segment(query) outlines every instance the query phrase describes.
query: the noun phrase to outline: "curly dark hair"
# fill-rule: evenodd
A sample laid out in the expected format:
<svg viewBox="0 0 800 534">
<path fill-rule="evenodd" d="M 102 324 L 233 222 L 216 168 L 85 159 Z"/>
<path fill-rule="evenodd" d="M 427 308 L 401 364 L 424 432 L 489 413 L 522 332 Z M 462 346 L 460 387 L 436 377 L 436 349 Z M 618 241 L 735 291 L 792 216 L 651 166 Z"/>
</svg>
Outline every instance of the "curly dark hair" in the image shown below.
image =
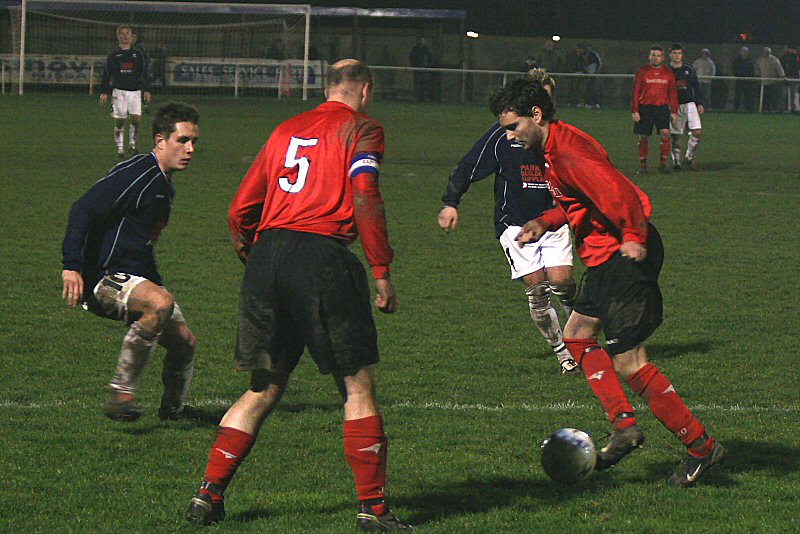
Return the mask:
<svg viewBox="0 0 800 534">
<path fill-rule="evenodd" d="M 181 122 L 189 122 L 195 124 L 199 124 L 199 111 L 193 106 L 179 102 L 167 102 L 156 111 L 152 124 L 152 133 L 154 140 L 156 135 L 160 134 L 167 138 L 176 130 L 175 124 Z"/>
<path fill-rule="evenodd" d="M 555 114 L 555 108 L 552 98 L 541 81 L 529 78 L 519 78 L 506 85 L 495 90 L 489 98 L 489 106 L 494 115 L 498 116 L 505 112 L 513 112 L 520 116 L 532 116 L 532 110 L 534 106 L 541 109 L 544 120 L 552 120 Z"/>
</svg>

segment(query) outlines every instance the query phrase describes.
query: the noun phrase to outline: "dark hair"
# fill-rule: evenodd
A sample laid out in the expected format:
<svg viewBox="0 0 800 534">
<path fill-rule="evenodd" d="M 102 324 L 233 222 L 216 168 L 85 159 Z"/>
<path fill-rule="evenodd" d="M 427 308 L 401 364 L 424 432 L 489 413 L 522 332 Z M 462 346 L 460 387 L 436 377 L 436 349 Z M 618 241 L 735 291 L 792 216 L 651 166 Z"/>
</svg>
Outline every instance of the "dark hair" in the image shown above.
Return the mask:
<svg viewBox="0 0 800 534">
<path fill-rule="evenodd" d="M 678 50 L 683 50 L 682 45 L 679 43 L 672 43 L 670 47 L 670 52 Z"/>
<path fill-rule="evenodd" d="M 352 59 L 342 60 L 329 67 L 327 77 L 327 84 L 329 87 L 348 82 L 363 83 L 373 84 L 373 79 L 372 74 L 368 66 L 364 63 L 358 60 Z"/>
<path fill-rule="evenodd" d="M 508 84 L 493 91 L 489 99 L 489 106 L 492 112 L 497 116 L 509 111 L 521 116 L 532 116 L 532 110 L 533 106 L 541 108 L 544 120 L 552 120 L 555 113 L 555 107 L 551 98 L 541 81 L 529 78 L 519 78 Z"/>
<path fill-rule="evenodd" d="M 662 46 L 655 44 L 653 45 L 651 45 L 650 49 L 651 51 L 656 50 L 661 51 L 663 52 L 664 50 Z"/>
<path fill-rule="evenodd" d="M 181 122 L 189 122 L 195 124 L 199 124 L 199 111 L 193 106 L 179 102 L 167 102 L 158 109 L 154 116 L 152 124 L 152 134 L 154 139 L 159 133 L 167 139 L 176 130 L 175 124 Z"/>
</svg>

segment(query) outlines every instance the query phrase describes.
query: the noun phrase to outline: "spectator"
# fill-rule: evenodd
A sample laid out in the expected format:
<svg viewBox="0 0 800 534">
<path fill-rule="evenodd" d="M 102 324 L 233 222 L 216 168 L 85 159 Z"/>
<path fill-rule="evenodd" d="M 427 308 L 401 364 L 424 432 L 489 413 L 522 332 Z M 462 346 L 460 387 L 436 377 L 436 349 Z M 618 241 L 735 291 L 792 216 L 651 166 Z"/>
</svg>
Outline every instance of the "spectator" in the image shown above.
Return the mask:
<svg viewBox="0 0 800 534">
<path fill-rule="evenodd" d="M 151 67 L 152 85 L 159 84 L 163 89 L 167 84 L 166 68 L 167 62 L 167 53 L 164 43 L 162 42 L 152 51 L 151 58 Z"/>
<path fill-rule="evenodd" d="M 267 53 L 267 58 L 276 60 L 281 61 L 287 59 L 287 50 L 285 45 L 281 38 L 276 38 Z"/>
<path fill-rule="evenodd" d="M 579 107 L 583 107 L 585 103 L 583 100 L 586 90 L 586 79 L 583 75 L 585 71 L 586 44 L 582 43 L 578 43 L 567 58 L 566 63 L 566 70 L 578 74 L 578 75 L 571 78 L 571 87 L 569 91 L 569 105 Z"/>
<path fill-rule="evenodd" d="M 521 66 L 520 71 L 526 74 L 539 67 L 538 66 L 534 57 L 529 55 L 525 60 Z"/>
<path fill-rule="evenodd" d="M 586 80 L 585 104 L 587 108 L 600 108 L 600 90 L 599 81 L 596 77 L 592 76 Z M 602 60 L 599 54 L 591 48 L 593 47 L 587 44 L 584 56 L 584 72 L 588 74 L 594 74 L 598 73 L 602 65 Z"/>
<path fill-rule="evenodd" d="M 789 112 L 797 114 L 799 107 L 798 96 L 798 91 L 800 84 L 797 80 L 800 76 L 800 57 L 797 46 L 787 46 L 787 48 L 780 58 L 780 61 L 787 79 L 784 91 L 784 97 L 783 102 Z M 795 81 L 788 81 L 791 79 Z"/>
<path fill-rule="evenodd" d="M 563 58 L 561 53 L 556 46 L 556 42 L 549 38 L 544 44 L 543 48 L 539 52 L 537 59 L 538 68 L 546 69 L 550 73 L 554 73 L 561 72 L 563 68 Z"/>
<path fill-rule="evenodd" d="M 711 99 L 715 104 L 715 110 L 724 110 L 728 100 L 728 85 L 726 80 L 722 79 L 726 74 L 720 64 L 716 66 L 716 75 L 711 84 L 710 93 Z"/>
<path fill-rule="evenodd" d="M 755 83 L 749 80 L 737 79 L 735 82 L 734 108 L 737 112 L 741 107 L 748 111 L 752 111 L 754 107 Z M 752 58 L 749 55 L 749 47 L 742 46 L 739 53 L 732 62 L 732 75 L 739 78 L 750 78 L 754 76 L 755 68 Z"/>
<path fill-rule="evenodd" d="M 697 73 L 700 83 L 700 100 L 706 104 L 706 109 L 710 110 L 713 105 L 711 98 L 711 80 L 708 78 L 716 75 L 716 67 L 714 62 L 711 58 L 711 53 L 709 49 L 705 48 L 701 50 L 700 57 L 694 61 L 692 65 Z"/>
<path fill-rule="evenodd" d="M 785 78 L 785 73 L 780 61 L 772 52 L 771 47 L 763 47 L 762 54 L 756 61 L 755 68 L 755 75 L 762 78 L 763 92 L 763 100 L 762 111 L 780 111 L 781 79 Z"/>
<path fill-rule="evenodd" d="M 434 60 L 432 49 L 427 45 L 425 36 L 420 36 L 417 43 L 411 50 L 409 54 L 409 62 L 412 67 L 419 68 L 433 68 Z M 413 73 L 415 98 L 419 101 L 432 101 L 432 73 L 428 71 L 419 71 L 415 70 Z"/>
<path fill-rule="evenodd" d="M 388 69 L 374 69 L 376 80 L 376 90 L 383 98 L 392 99 L 396 97 L 396 70 Z M 397 66 L 397 60 L 390 47 L 385 44 L 377 61 L 378 66 Z"/>
</svg>

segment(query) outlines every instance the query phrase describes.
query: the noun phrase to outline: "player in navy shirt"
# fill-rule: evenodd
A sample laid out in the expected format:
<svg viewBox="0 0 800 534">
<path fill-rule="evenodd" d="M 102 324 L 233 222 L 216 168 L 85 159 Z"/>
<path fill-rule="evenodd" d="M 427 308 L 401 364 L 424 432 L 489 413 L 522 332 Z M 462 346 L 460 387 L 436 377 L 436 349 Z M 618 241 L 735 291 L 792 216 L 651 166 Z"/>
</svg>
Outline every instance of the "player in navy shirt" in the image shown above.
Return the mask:
<svg viewBox="0 0 800 534">
<path fill-rule="evenodd" d="M 553 207 L 553 199 L 544 180 L 544 160 L 541 153 L 526 150 L 518 143 L 509 141 L 503 128 L 497 122 L 475 144 L 461 160 L 451 174 L 443 198 L 444 206 L 438 216 L 438 223 L 445 231 L 455 230 L 458 220 L 457 208 L 461 198 L 471 184 L 495 174 L 495 201 L 494 216 L 496 236 L 500 241 L 511 269 L 511 277 L 524 283 L 530 311 L 534 323 L 559 358 L 562 374 L 577 370 L 577 365 L 562 341 L 562 333 L 557 314 L 551 303 L 550 294 L 557 294 L 568 317 L 577 291 L 572 272 L 572 248 L 569 230 L 566 225 L 546 235 L 542 241 L 521 247 L 514 239 L 526 222 Z M 534 69 L 532 77 L 545 81 L 552 92 L 554 83 L 544 70 Z"/>
<path fill-rule="evenodd" d="M 157 111 L 153 123 L 154 149 L 150 153 L 136 156 L 117 165 L 73 204 L 63 244 L 63 296 L 71 306 L 80 305 L 99 316 L 127 322 L 131 326 L 124 339 L 115 377 L 110 384 L 111 393 L 105 408 L 105 414 L 112 419 L 131 421 L 141 416 L 141 410 L 135 399 L 136 384 L 150 355 L 158 343 L 167 349 L 162 376 L 164 388 L 159 415 L 162 419 L 175 419 L 197 415 L 196 411 L 184 403 L 193 375 L 195 339 L 171 294 L 164 288 L 155 261 L 153 247 L 168 220 L 175 191 L 172 181 L 173 173 L 185 169 L 191 160 L 198 137 L 199 115 L 194 107 L 171 102 Z"/>
<path fill-rule="evenodd" d="M 130 26 L 120 25 L 116 30 L 119 46 L 107 58 L 101 82 L 100 104 L 105 104 L 111 94 L 112 116 L 115 120 L 114 136 L 119 160 L 124 158 L 124 130 L 125 118 L 130 120 L 129 143 L 129 151 L 131 155 L 136 153 L 136 141 L 141 117 L 142 97 L 147 104 L 152 99 L 149 90 L 148 59 L 141 49 L 134 48 L 135 36 Z"/>
<path fill-rule="evenodd" d="M 677 116 L 670 126 L 672 143 L 671 148 L 673 162 L 675 171 L 681 171 L 681 155 L 680 136 L 686 132 L 687 126 L 690 132 L 685 159 L 685 167 L 689 170 L 694 170 L 694 153 L 699 143 L 702 130 L 700 118 L 704 111 L 704 107 L 700 100 L 701 91 L 699 82 L 695 68 L 691 65 L 683 62 L 683 49 L 679 43 L 673 43 L 670 48 L 670 66 L 676 78 L 679 105 Z"/>
</svg>

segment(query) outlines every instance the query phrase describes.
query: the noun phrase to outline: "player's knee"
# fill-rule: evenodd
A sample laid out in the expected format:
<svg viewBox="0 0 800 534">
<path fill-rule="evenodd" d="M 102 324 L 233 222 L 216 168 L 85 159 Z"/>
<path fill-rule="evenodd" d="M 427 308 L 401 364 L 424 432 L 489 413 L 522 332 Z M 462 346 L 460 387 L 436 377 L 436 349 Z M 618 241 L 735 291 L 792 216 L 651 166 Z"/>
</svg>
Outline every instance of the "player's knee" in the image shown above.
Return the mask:
<svg viewBox="0 0 800 534">
<path fill-rule="evenodd" d="M 159 330 L 163 329 L 172 316 L 175 304 L 175 302 L 171 294 L 166 291 L 159 291 L 152 294 L 148 301 L 147 310 L 146 315 L 151 315 L 151 320 L 155 322 L 156 326 Z"/>
<path fill-rule="evenodd" d="M 542 311 L 546 310 L 551 306 L 550 301 L 550 286 L 548 282 L 544 281 L 527 287 L 525 290 L 529 302 L 529 306 L 532 311 Z"/>
<path fill-rule="evenodd" d="M 558 297 L 561 302 L 569 307 L 573 307 L 577 296 L 577 286 L 573 279 L 569 281 L 550 285 L 550 292 Z"/>
<path fill-rule="evenodd" d="M 691 136 L 697 139 L 701 138 L 702 130 L 697 129 L 699 130 L 692 130 L 691 132 Z"/>
<path fill-rule="evenodd" d="M 599 350 L 601 348 L 598 343 L 597 339 L 591 338 L 584 339 L 568 338 L 564 338 L 563 341 L 575 361 L 580 365 L 582 362 L 585 355 L 595 350 Z"/>
<path fill-rule="evenodd" d="M 115 128 L 118 129 L 122 129 L 124 128 L 125 120 L 123 119 L 115 119 Z"/>
</svg>

